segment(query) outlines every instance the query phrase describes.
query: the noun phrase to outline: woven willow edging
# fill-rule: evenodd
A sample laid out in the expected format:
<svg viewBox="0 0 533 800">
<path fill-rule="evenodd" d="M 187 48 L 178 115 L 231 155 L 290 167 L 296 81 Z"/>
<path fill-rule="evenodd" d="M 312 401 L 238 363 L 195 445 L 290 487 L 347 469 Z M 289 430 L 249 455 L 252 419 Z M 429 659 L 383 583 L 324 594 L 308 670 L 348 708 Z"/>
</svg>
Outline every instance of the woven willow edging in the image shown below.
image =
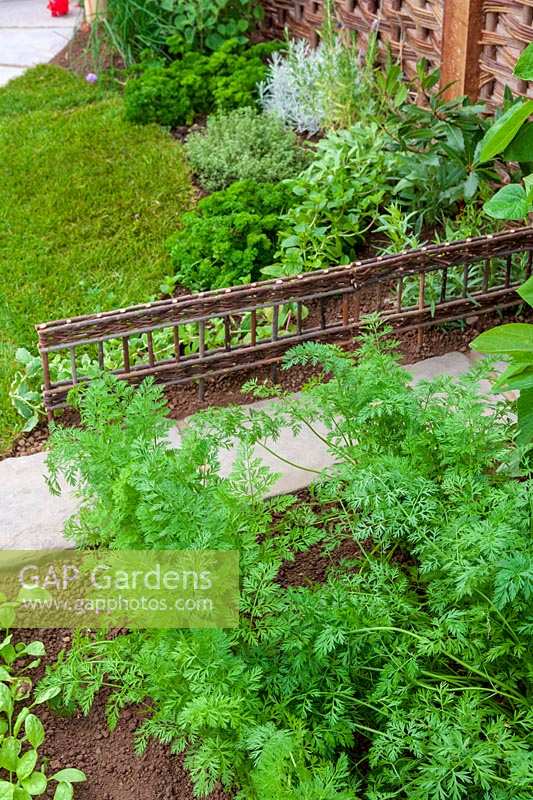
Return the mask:
<svg viewBox="0 0 533 800">
<path fill-rule="evenodd" d="M 80 373 L 79 357 L 90 345 L 97 351 L 100 368 L 106 369 L 104 343 L 118 340 L 122 348 L 122 367 L 111 371 L 120 379 L 137 385 L 149 375 L 162 385 L 198 382 L 202 393 L 204 380 L 222 374 L 277 364 L 289 348 L 300 342 L 311 340 L 349 344 L 359 330 L 362 313 L 377 312 L 400 334 L 417 328 L 420 346 L 424 329 L 436 324 L 482 314 L 517 305 L 522 301 L 514 290 L 533 270 L 533 228 L 529 227 L 449 244 L 430 246 L 396 255 L 379 257 L 284 279 L 272 280 L 149 303 L 128 308 L 36 325 L 44 374 L 43 403 L 50 419 L 54 410 L 66 406 L 69 389 L 90 379 Z M 57 352 L 71 353 L 71 378 L 60 382 L 51 382 L 48 356 Z M 199 351 L 185 355 L 179 329 L 190 324 L 197 325 Z M 166 329 L 173 342 L 173 357 L 159 358 L 154 345 L 154 332 Z M 130 364 L 131 338 L 146 337 L 146 362 Z M 245 343 L 237 335 L 233 324 L 247 314 L 251 319 L 249 341 Z M 280 311 L 289 303 L 293 304 L 294 325 L 288 330 L 280 327 Z M 210 327 L 222 321 L 224 345 L 213 347 L 209 343 Z M 265 309 L 269 311 L 270 326 L 258 325 L 258 315 Z M 313 312 L 305 319 L 304 307 L 312 308 Z"/>
</svg>

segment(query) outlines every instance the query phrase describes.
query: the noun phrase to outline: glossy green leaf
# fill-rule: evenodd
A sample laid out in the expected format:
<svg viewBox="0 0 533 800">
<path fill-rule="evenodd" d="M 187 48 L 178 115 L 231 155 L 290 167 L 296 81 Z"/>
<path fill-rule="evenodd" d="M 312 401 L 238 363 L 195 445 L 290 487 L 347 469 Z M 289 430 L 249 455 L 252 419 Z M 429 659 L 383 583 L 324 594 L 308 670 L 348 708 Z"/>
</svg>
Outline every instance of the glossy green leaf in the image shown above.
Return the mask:
<svg viewBox="0 0 533 800">
<path fill-rule="evenodd" d="M 500 153 L 503 152 L 516 135 L 523 124 L 533 112 L 533 101 L 528 100 L 516 103 L 495 122 L 487 132 L 484 137 L 481 144 L 479 159 L 480 164 L 490 160 Z"/>
<path fill-rule="evenodd" d="M 517 438 L 520 445 L 525 445 L 533 441 L 533 389 L 529 389 L 521 391 L 517 402 L 518 420 L 519 433 Z"/>
<path fill-rule="evenodd" d="M 57 687 L 49 687 L 41 691 L 37 691 L 34 698 L 34 704 L 41 704 L 57 696 L 61 691 L 61 687 L 55 686 Z"/>
<path fill-rule="evenodd" d="M 2 712 L 9 716 L 12 714 L 13 708 L 13 702 L 10 689 L 6 684 L 0 682 L 0 712 Z"/>
<path fill-rule="evenodd" d="M 528 162 L 533 161 L 533 123 L 528 122 L 522 126 L 517 134 L 506 148 L 503 154 L 506 161 Z"/>
<path fill-rule="evenodd" d="M 13 607 L 9 606 L 2 606 L 0 609 L 0 628 L 9 628 L 13 626 L 15 622 L 16 618 L 16 613 Z"/>
<path fill-rule="evenodd" d="M 24 649 L 26 654 L 33 656 L 45 656 L 46 652 L 43 642 L 39 641 L 34 641 L 27 645 Z"/>
<path fill-rule="evenodd" d="M 38 717 L 33 714 L 29 714 L 25 721 L 25 734 L 27 739 L 34 748 L 38 749 L 45 739 L 45 734 L 44 727 Z"/>
<path fill-rule="evenodd" d="M 471 344 L 471 348 L 479 352 L 497 354 L 512 354 L 516 352 L 522 353 L 529 352 L 533 353 L 533 325 L 529 325 L 525 323 L 512 323 L 496 327 L 484 332 L 474 339 Z"/>
<path fill-rule="evenodd" d="M 491 199 L 484 204 L 484 211 L 495 219 L 524 220 L 528 213 L 528 202 L 526 193 L 523 187 L 518 184 L 511 184 L 501 188 Z"/>
<path fill-rule="evenodd" d="M 10 771 L 15 772 L 18 762 L 18 758 L 21 747 L 20 741 L 11 736 L 3 740 L 0 750 L 0 767 Z"/>
<path fill-rule="evenodd" d="M 530 81 L 533 80 L 533 43 L 530 43 L 521 54 L 515 66 L 514 74 L 521 79 Z"/>
<path fill-rule="evenodd" d="M 41 771 L 36 771 L 22 782 L 24 789 L 31 795 L 41 795 L 46 791 L 47 783 L 46 777 Z"/>
<path fill-rule="evenodd" d="M 0 666 L 0 681 L 6 681 L 8 682 L 12 680 L 12 677 L 8 670 L 4 667 Z"/>
<path fill-rule="evenodd" d="M 66 768 L 59 771 L 52 775 L 50 779 L 62 782 L 69 782 L 73 783 L 86 781 L 86 776 L 84 772 L 78 769 L 74 768 Z"/>
<path fill-rule="evenodd" d="M 14 800 L 14 793 L 15 789 L 14 785 L 3 780 L 0 780 L 0 800 Z"/>
<path fill-rule="evenodd" d="M 16 771 L 17 777 L 21 780 L 29 777 L 34 771 L 37 761 L 38 754 L 36 750 L 33 749 L 25 752 L 18 760 Z"/>
<path fill-rule="evenodd" d="M 533 274 L 524 284 L 517 289 L 518 294 L 533 308 Z"/>
<path fill-rule="evenodd" d="M 14 795 L 14 800 L 31 800 L 31 795 L 27 790 L 19 786 L 15 788 Z"/>
<path fill-rule="evenodd" d="M 72 800 L 73 796 L 73 788 L 71 783 L 66 782 L 62 782 L 57 785 L 53 798 L 53 800 Z"/>
</svg>

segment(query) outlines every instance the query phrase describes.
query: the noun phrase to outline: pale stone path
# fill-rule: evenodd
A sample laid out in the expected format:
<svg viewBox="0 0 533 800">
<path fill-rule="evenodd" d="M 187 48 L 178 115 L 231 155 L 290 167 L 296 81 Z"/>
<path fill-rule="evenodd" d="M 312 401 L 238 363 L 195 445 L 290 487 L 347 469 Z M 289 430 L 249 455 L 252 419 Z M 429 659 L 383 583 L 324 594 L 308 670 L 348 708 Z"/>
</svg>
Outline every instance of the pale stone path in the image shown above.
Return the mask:
<svg viewBox="0 0 533 800">
<path fill-rule="evenodd" d="M 45 480 L 45 452 L 33 455 L 6 459 L 0 463 L 0 549 L 33 549 L 69 546 L 63 536 L 64 523 L 77 509 L 77 501 L 71 489 L 65 489 L 59 497 L 50 495 Z M 296 437 L 287 429 L 276 442 L 275 449 L 284 459 L 314 470 L 320 470 L 332 464 L 331 456 L 324 445 L 310 432 L 303 431 Z M 413 381 L 445 375 L 456 378 L 468 371 L 477 356 L 453 352 L 440 357 L 431 358 L 406 367 L 413 377 Z M 265 464 L 281 475 L 273 490 L 274 494 L 295 491 L 308 485 L 316 477 L 315 473 L 292 467 L 260 448 L 258 453 Z M 221 455 L 222 475 L 229 472 L 235 455 L 234 451 L 223 451 Z M 173 445 L 179 446 L 179 432 L 188 422 L 183 419 L 171 432 L 170 440 Z M 491 386 L 487 383 L 481 388 L 488 391 Z"/>
<path fill-rule="evenodd" d="M 81 8 L 75 0 L 71 0 L 69 14 L 61 17 L 52 17 L 47 7 L 47 0 L 0 0 L 0 86 L 20 75 L 29 67 L 50 61 L 70 40 L 81 18 Z"/>
</svg>

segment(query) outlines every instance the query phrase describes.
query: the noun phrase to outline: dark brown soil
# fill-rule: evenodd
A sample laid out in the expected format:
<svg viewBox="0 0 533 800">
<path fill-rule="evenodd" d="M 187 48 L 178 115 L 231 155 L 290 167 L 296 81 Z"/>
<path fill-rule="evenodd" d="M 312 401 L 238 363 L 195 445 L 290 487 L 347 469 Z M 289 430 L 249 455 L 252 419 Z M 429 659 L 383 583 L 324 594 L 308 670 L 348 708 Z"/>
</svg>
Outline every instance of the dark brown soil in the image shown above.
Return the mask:
<svg viewBox="0 0 533 800">
<path fill-rule="evenodd" d="M 98 74 L 102 72 L 115 69 L 119 70 L 124 69 L 124 63 L 118 55 L 101 41 L 98 48 L 92 47 L 91 40 L 91 30 L 87 23 L 82 23 L 72 38 L 64 48 L 54 56 L 50 63 L 56 64 L 84 78 L 90 72 Z"/>
<path fill-rule="evenodd" d="M 172 755 L 166 745 L 152 742 L 142 757 L 134 754 L 134 732 L 143 719 L 143 710 L 135 707 L 124 710 L 116 729 L 110 732 L 105 717 L 106 692 L 102 692 L 96 700 L 89 714 L 85 717 L 79 712 L 71 717 L 61 716 L 45 706 L 41 706 L 38 713 L 45 727 L 46 739 L 40 750 L 48 763 L 48 774 L 66 767 L 80 768 L 87 774 L 87 782 L 76 785 L 75 800 L 193 800 L 194 796 L 190 779 L 183 765 L 183 757 Z M 69 647 L 71 636 L 70 630 L 19 630 L 15 639 L 27 641 L 38 639 L 44 642 L 47 653 L 46 662 L 52 664 L 61 650 Z M 209 796 L 209 800 L 230 800 L 230 796 L 221 790 L 217 790 Z M 47 797 L 51 798 L 54 792 L 52 787 Z"/>
</svg>

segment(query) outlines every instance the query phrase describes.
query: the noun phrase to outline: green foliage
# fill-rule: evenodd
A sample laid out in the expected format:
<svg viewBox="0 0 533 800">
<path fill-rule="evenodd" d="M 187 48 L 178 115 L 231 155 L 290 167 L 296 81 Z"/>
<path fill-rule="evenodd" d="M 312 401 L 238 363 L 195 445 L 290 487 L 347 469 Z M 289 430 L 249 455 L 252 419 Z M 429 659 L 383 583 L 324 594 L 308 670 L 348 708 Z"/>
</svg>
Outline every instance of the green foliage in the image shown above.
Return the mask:
<svg viewBox="0 0 533 800">
<path fill-rule="evenodd" d="M 193 2 L 183 3 L 178 0 L 172 0 L 174 9 L 173 27 L 175 31 L 167 40 L 167 45 L 172 53 L 184 52 L 190 49 L 214 51 L 220 47 L 225 40 L 235 38 L 240 44 L 246 44 L 247 34 L 251 32 L 256 23 L 263 18 L 263 8 L 254 0 L 193 0 Z"/>
<path fill-rule="evenodd" d="M 347 800 L 358 796 L 367 800 L 450 798 L 457 800 L 528 800 L 533 790 L 531 741 L 532 485 L 526 473 L 515 479 L 518 464 L 507 409 L 496 405 L 489 416 L 476 382 L 487 373 L 483 366 L 454 384 L 445 378 L 409 386 L 409 378 L 371 323 L 357 355 L 311 342 L 289 352 L 285 366 L 320 367 L 328 380 L 311 382 L 303 393 L 268 407 L 212 409 L 197 416 L 177 450 L 169 447 L 162 391 L 147 382 L 137 391 L 108 377 L 79 393 L 83 428 L 54 431 L 49 465 L 53 482 L 62 474 L 81 491 L 82 509 L 68 529 L 77 544 L 128 547 L 240 549 L 241 620 L 236 630 L 147 630 L 107 637 L 77 635 L 72 648 L 47 675 L 44 686 L 53 691 L 60 687 L 63 705 L 87 711 L 103 683 L 112 687 L 108 702 L 109 721 L 114 726 L 123 707 L 150 699 L 151 712 L 136 736 L 141 751 L 153 735 L 184 756 L 198 795 L 207 796 L 219 779 L 226 788 L 240 790 L 239 800 Z M 317 423 L 335 464 L 319 476 L 306 503 L 293 497 L 264 498 L 276 479 L 256 456 L 263 443 L 274 447 L 283 427 L 316 429 Z M 281 566 L 312 547 L 326 556 L 344 541 L 357 542 L 362 556 L 355 562 L 332 562 L 324 581 L 283 589 L 277 578 Z M 237 457 L 231 474 L 219 477 L 219 448 L 237 448 Z M 258 397 L 268 393 L 264 386 L 255 386 Z"/>
<path fill-rule="evenodd" d="M 354 258 L 365 234 L 377 217 L 380 207 L 391 193 L 396 159 L 386 148 L 387 138 L 373 122 L 354 124 L 350 129 L 330 133 L 317 143 L 315 158 L 301 174 L 286 183 L 297 200 L 283 219 L 279 254 L 282 263 L 264 271 L 266 275 L 290 274 L 323 267 L 332 264 L 347 263 Z"/>
<path fill-rule="evenodd" d="M 427 107 L 409 101 L 405 91 L 406 85 L 399 66 L 392 64 L 380 80 L 381 92 L 387 100 L 388 112 L 384 124 L 394 143 L 393 147 L 398 154 L 398 173 L 400 179 L 395 188 L 397 199 L 409 210 L 418 210 L 423 224 L 434 224 L 442 216 L 456 213 L 459 203 L 471 203 L 478 194 L 486 195 L 490 182 L 497 177 L 490 163 L 482 165 L 477 159 L 477 149 L 487 126 L 482 115 L 484 105 L 472 105 L 465 97 L 447 101 L 435 89 L 439 79 L 438 71 L 427 73 L 424 61 L 417 64 L 417 82 L 409 87 L 414 91 L 423 93 L 427 98 Z"/>
<path fill-rule="evenodd" d="M 217 109 L 226 110 L 255 104 L 257 97 L 257 85 L 265 74 L 265 58 L 281 46 L 278 42 L 262 43 L 243 48 L 237 39 L 228 39 L 211 56 L 192 51 L 186 52 L 182 58 L 167 65 L 164 61 L 147 61 L 137 68 L 137 76 L 127 81 L 124 97 L 127 119 L 141 123 L 156 122 L 168 126 L 192 123 L 196 116 Z"/>
<path fill-rule="evenodd" d="M 517 100 L 496 119 L 485 135 L 480 145 L 479 162 L 482 163 L 498 155 L 508 160 L 521 161 L 521 182 L 503 186 L 485 205 L 486 212 L 495 219 L 520 220 L 527 222 L 529 214 L 533 212 L 533 174 L 531 168 L 533 161 L 533 123 L 527 122 L 533 113 L 533 100 Z M 533 42 L 527 46 L 515 67 L 515 75 L 524 80 L 533 80 Z"/>
<path fill-rule="evenodd" d="M 150 297 L 169 266 L 163 242 L 190 201 L 191 187 L 181 147 L 157 127 L 142 128 L 124 122 L 119 98 L 96 102 L 85 102 L 94 90 L 82 80 L 54 68 L 38 68 L 0 89 L 0 103 L 20 112 L 0 119 L 0 261 L 5 279 L 0 287 L 0 450 L 7 444 L 17 422 L 9 400 L 9 388 L 17 365 L 14 358 L 17 347 L 35 348 L 35 323 L 131 304 Z M 58 88 L 48 95 L 51 83 Z M 22 112 L 41 106 L 42 110 Z"/>
<path fill-rule="evenodd" d="M 533 325 L 522 323 L 512 323 L 496 327 L 479 335 L 471 344 L 473 349 L 483 353 L 503 355 L 508 359 L 509 365 L 494 385 L 494 390 L 520 390 L 520 396 L 517 404 L 519 428 L 519 440 L 521 444 L 528 445 L 533 439 Z M 530 277 L 522 287 L 517 292 L 529 306 L 533 307 L 533 277 Z"/>
<path fill-rule="evenodd" d="M 291 131 L 287 130 L 279 119 L 269 114 L 260 114 L 257 110 L 248 107 L 233 110 L 227 113 L 219 113 L 208 118 L 206 130 L 189 136 L 186 145 L 186 152 L 190 163 L 201 185 L 208 191 L 216 191 L 237 180 L 249 180 L 272 183 L 293 176 L 303 164 L 304 156 L 303 150 L 299 148 L 296 137 Z"/>
<path fill-rule="evenodd" d="M 106 17 L 100 22 L 100 33 L 113 45 L 128 65 L 138 60 L 146 50 L 164 54 L 168 52 L 182 52 L 186 50 L 211 51 L 217 49 L 224 40 L 236 37 L 243 43 L 246 34 L 252 31 L 255 25 L 262 17 L 262 8 L 253 0 L 178 0 L 108 0 Z"/>
<path fill-rule="evenodd" d="M 46 760 L 38 752 L 45 740 L 45 732 L 42 722 L 34 712 L 36 706 L 59 694 L 59 688 L 53 688 L 43 692 L 34 693 L 30 672 L 40 665 L 45 649 L 42 641 L 34 641 L 27 644 L 13 642 L 13 635 L 6 632 L 0 643 L 0 797 L 6 800 L 31 800 L 31 797 L 48 795 L 48 787 L 51 782 L 56 784 L 54 800 L 73 797 L 73 784 L 86 781 L 85 772 L 72 768 L 63 769 L 48 777 L 46 773 Z M 17 601 L 8 601 L 0 592 L 0 628 L 9 629 L 15 620 L 15 607 L 29 598 L 21 592 Z M 31 590 L 35 599 L 35 593 L 43 590 Z"/>
<path fill-rule="evenodd" d="M 175 280 L 193 291 L 221 288 L 258 279 L 261 268 L 272 262 L 277 234 L 281 225 L 280 216 L 290 205 L 292 195 L 284 184 L 259 183 L 250 180 L 235 182 L 226 189 L 202 199 L 195 210 L 182 216 L 182 229 L 168 240 L 169 249 L 172 261 L 176 268 Z"/>
</svg>

